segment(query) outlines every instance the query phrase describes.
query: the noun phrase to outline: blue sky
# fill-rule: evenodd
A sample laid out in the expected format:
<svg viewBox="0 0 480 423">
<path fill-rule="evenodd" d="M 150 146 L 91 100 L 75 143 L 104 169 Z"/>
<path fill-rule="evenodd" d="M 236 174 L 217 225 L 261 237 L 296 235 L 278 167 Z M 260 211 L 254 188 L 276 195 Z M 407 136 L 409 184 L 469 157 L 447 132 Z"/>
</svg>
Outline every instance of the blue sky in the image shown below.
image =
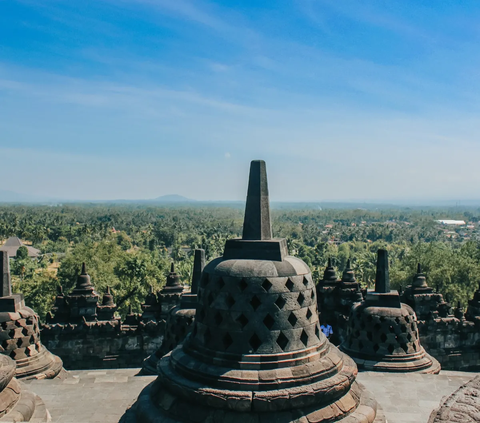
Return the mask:
<svg viewBox="0 0 480 423">
<path fill-rule="evenodd" d="M 274 0 L 270 1 L 138 0 L 26 1 L 0 0 L 0 177 L 8 190 L 51 197 L 86 199 L 149 198 L 174 193 L 205 200 L 236 200 L 245 198 L 249 160 L 266 159 L 273 200 L 389 200 L 478 199 L 480 144 L 480 1 L 368 0 Z"/>
</svg>

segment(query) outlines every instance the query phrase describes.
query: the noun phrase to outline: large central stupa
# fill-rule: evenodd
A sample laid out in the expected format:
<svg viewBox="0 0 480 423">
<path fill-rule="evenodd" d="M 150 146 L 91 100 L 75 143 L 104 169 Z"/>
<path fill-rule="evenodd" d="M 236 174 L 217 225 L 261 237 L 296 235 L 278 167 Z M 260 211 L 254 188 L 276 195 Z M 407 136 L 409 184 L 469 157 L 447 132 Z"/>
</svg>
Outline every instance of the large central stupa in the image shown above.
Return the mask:
<svg viewBox="0 0 480 423">
<path fill-rule="evenodd" d="M 333 346 L 321 332 L 318 318 L 315 286 L 308 266 L 299 259 L 288 255 L 286 240 L 272 238 L 265 161 L 252 161 L 242 239 L 233 239 L 226 242 L 224 256 L 211 261 L 204 269 L 198 294 L 196 317 L 192 331 L 181 345 L 162 358 L 158 366 L 159 377 L 141 393 L 136 406 L 136 422 L 240 422 L 244 423 L 279 422 L 306 422 L 380 423 L 385 421 L 377 411 L 376 401 L 355 381 L 357 368 L 353 360 Z"/>
</svg>

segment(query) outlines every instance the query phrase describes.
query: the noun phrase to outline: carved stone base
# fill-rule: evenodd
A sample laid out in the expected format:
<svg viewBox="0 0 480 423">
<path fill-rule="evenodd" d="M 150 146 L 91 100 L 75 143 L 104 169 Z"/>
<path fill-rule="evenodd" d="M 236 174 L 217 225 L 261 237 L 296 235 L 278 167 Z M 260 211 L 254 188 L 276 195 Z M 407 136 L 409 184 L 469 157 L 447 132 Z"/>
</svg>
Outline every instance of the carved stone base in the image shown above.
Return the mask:
<svg viewBox="0 0 480 423">
<path fill-rule="evenodd" d="M 20 307 L 16 312 L 0 312 L 0 352 L 16 361 L 17 365 L 16 378 L 53 378 L 57 376 L 62 369 L 63 364 L 60 358 L 50 353 L 40 341 L 39 319 L 33 310 L 27 307 Z"/>
<path fill-rule="evenodd" d="M 16 360 L 17 366 L 16 377 L 20 379 L 50 379 L 54 378 L 62 371 L 63 363 L 61 359 L 51 353 L 42 345 L 42 350 L 37 355 L 23 359 Z"/>
<path fill-rule="evenodd" d="M 157 391 L 159 383 L 155 382 L 146 387 L 139 396 L 136 406 L 136 423 L 151 423 L 195 423 L 206 422 L 210 423 L 218 422 L 265 423 L 277 422 L 288 423 L 325 423 L 329 422 L 354 423 L 385 423 L 386 419 L 381 410 L 377 408 L 377 404 L 370 392 L 366 391 L 362 385 L 354 383 L 350 392 L 332 404 L 324 406 L 311 406 L 301 409 L 256 412 L 251 410 L 238 411 L 222 409 L 187 402 L 183 404 L 183 418 L 173 418 L 168 414 L 169 404 L 174 405 L 174 398 Z M 161 400 L 162 407 L 156 406 L 152 398 Z"/>
<path fill-rule="evenodd" d="M 439 408 L 434 410 L 430 416 L 428 423 L 470 423 L 478 422 L 480 418 L 480 376 L 478 376 L 462 386 L 450 396 L 443 399 Z"/>
<path fill-rule="evenodd" d="M 27 389 L 26 386 L 13 377 L 15 373 L 15 362 L 6 356 L 0 356 L 0 422 L 50 422 L 50 416 L 42 400 L 36 395 Z"/>
</svg>

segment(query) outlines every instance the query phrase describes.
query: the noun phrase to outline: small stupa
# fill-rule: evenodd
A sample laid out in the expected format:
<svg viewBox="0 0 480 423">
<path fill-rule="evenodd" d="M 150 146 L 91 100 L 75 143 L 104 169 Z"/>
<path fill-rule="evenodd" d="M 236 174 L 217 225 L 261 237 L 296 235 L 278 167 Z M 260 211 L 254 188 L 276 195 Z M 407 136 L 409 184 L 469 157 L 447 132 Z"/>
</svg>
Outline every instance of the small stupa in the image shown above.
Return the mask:
<svg viewBox="0 0 480 423">
<path fill-rule="evenodd" d="M 150 289 L 145 299 L 143 304 L 141 304 L 142 313 L 141 318 L 144 323 L 152 322 L 156 323 L 161 320 L 161 306 L 156 293 L 155 292 L 154 287 L 150 285 Z"/>
<path fill-rule="evenodd" d="M 360 283 L 356 280 L 355 273 L 352 268 L 350 259 L 348 259 L 340 282 L 337 286 L 335 295 L 338 299 L 339 306 L 345 310 L 350 308 L 353 303 L 360 302 L 363 300 Z"/>
<path fill-rule="evenodd" d="M 467 310 L 465 316 L 466 320 L 471 321 L 477 324 L 478 325 L 480 325 L 480 282 L 477 290 L 475 291 L 474 296 L 471 300 L 468 301 L 468 305 Z"/>
<path fill-rule="evenodd" d="M 82 263 L 81 271 L 77 278 L 76 285 L 72 292 L 68 296 L 68 303 L 70 311 L 69 320 L 72 323 L 83 321 L 95 321 L 97 318 L 97 307 L 99 300 L 99 296 L 95 290 L 94 286 L 92 285 L 90 276 L 87 272 L 85 263 Z"/>
<path fill-rule="evenodd" d="M 8 356 L 16 361 L 16 370 L 15 377 L 20 378 L 55 378 L 62 369 L 63 364 L 60 358 L 52 354 L 45 348 L 40 339 L 39 318 L 31 308 L 25 306 L 23 294 L 12 294 L 8 253 L 0 250 L 0 274 L 1 278 L 0 316 L 0 353 Z"/>
<path fill-rule="evenodd" d="M 157 365 L 159 360 L 183 341 L 192 328 L 196 311 L 198 287 L 200 282 L 203 269 L 205 266 L 205 251 L 202 249 L 196 249 L 194 253 L 194 261 L 192 277 L 191 290 L 182 294 L 180 305 L 171 309 L 168 315 L 166 325 L 164 338 L 160 347 L 156 352 L 145 359 L 142 369 L 142 374 L 158 374 Z"/>
<path fill-rule="evenodd" d="M 438 313 L 439 306 L 443 301 L 443 297 L 441 294 L 434 292 L 433 288 L 428 286 L 425 273 L 422 272 L 422 268 L 420 263 L 417 264 L 417 272 L 413 278 L 412 284 L 407 287 L 401 296 L 401 300 L 413 308 L 419 320 L 427 320 L 438 316 L 439 312 Z"/>
<path fill-rule="evenodd" d="M 107 291 L 103 295 L 101 304 L 97 306 L 97 316 L 98 320 L 103 321 L 110 321 L 115 319 L 115 313 L 118 307 L 115 303 L 114 298 L 109 286 L 107 286 Z"/>
<path fill-rule="evenodd" d="M 169 311 L 180 303 L 181 297 L 185 289 L 181 281 L 181 277 L 175 270 L 175 266 L 172 261 L 170 272 L 167 277 L 165 286 L 159 293 L 157 297 L 161 307 L 160 318 L 167 320 L 166 319 Z"/>
<path fill-rule="evenodd" d="M 440 364 L 424 350 L 420 343 L 416 315 L 412 308 L 408 305 L 401 303 L 398 292 L 390 289 L 388 258 L 388 252 L 381 248 L 378 252 L 375 290 L 368 290 L 365 301 L 353 305 L 350 316 L 346 339 L 341 345 L 341 350 L 350 355 L 355 361 L 360 369 L 390 372 L 407 372 L 438 373 L 440 369 Z"/>
<path fill-rule="evenodd" d="M 334 326 L 336 322 L 336 318 L 335 316 L 337 308 L 337 296 L 334 295 L 340 283 L 340 279 L 338 279 L 332 258 L 328 257 L 327 265 L 324 271 L 323 278 L 317 283 L 316 288 L 318 307 L 322 323 Z"/>
<path fill-rule="evenodd" d="M 353 304 L 363 301 L 363 297 L 360 284 L 355 278 L 355 274 L 352 268 L 350 259 L 348 259 L 346 266 L 343 272 L 341 280 L 336 286 L 332 294 L 334 301 L 335 307 L 333 311 L 333 320 L 335 329 L 330 337 L 330 341 L 337 345 L 344 341 L 343 335 L 347 333 L 348 320 L 351 308 Z"/>
<path fill-rule="evenodd" d="M 321 331 L 317 310 L 315 285 L 309 268 L 302 260 L 288 255 L 286 240 L 272 238 L 265 161 L 253 161 L 251 166 L 242 239 L 227 240 L 223 256 L 212 261 L 204 268 L 198 293 L 197 311 L 192 331 L 183 343 L 161 359 L 158 365 L 159 377 L 140 394 L 136 407 L 136 419 L 137 423 L 166 422 L 309 422 L 378 423 L 386 421 L 377 411 L 377 404 L 368 392 L 355 381 L 357 370 L 354 362 L 329 342 Z"/>
</svg>

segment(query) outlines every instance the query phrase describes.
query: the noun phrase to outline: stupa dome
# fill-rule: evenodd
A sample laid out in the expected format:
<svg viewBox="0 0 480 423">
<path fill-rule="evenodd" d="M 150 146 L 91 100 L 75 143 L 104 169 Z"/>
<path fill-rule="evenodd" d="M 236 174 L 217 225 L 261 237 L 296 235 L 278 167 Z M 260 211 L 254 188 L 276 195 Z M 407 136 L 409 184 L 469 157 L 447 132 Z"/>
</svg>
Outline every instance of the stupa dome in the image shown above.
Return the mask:
<svg viewBox="0 0 480 423">
<path fill-rule="evenodd" d="M 416 316 L 414 310 L 408 305 L 401 303 L 398 292 L 390 290 L 388 262 L 388 254 L 386 250 L 380 249 L 378 253 L 375 291 L 368 291 L 365 301 L 355 304 L 352 308 L 349 320 L 346 340 L 341 344 L 341 349 L 352 357 L 361 369 L 382 371 L 436 373 L 440 372 L 440 364 L 432 357 L 426 353 L 420 342 Z"/>
<path fill-rule="evenodd" d="M 159 377 L 143 391 L 139 398 L 136 409 L 137 421 L 144 423 L 161 421 L 178 422 L 208 421 L 289 422 L 385 422 L 384 418 L 377 414 L 377 405 L 368 392 L 355 382 L 357 370 L 354 362 L 329 342 L 321 331 L 317 311 L 315 287 L 309 267 L 299 259 L 288 255 L 285 239 L 272 238 L 265 161 L 253 161 L 251 165 L 243 234 L 242 238 L 227 241 L 223 257 L 213 260 L 204 268 L 199 289 L 197 311 L 192 331 L 181 345 L 162 358 L 158 365 Z"/>
</svg>

